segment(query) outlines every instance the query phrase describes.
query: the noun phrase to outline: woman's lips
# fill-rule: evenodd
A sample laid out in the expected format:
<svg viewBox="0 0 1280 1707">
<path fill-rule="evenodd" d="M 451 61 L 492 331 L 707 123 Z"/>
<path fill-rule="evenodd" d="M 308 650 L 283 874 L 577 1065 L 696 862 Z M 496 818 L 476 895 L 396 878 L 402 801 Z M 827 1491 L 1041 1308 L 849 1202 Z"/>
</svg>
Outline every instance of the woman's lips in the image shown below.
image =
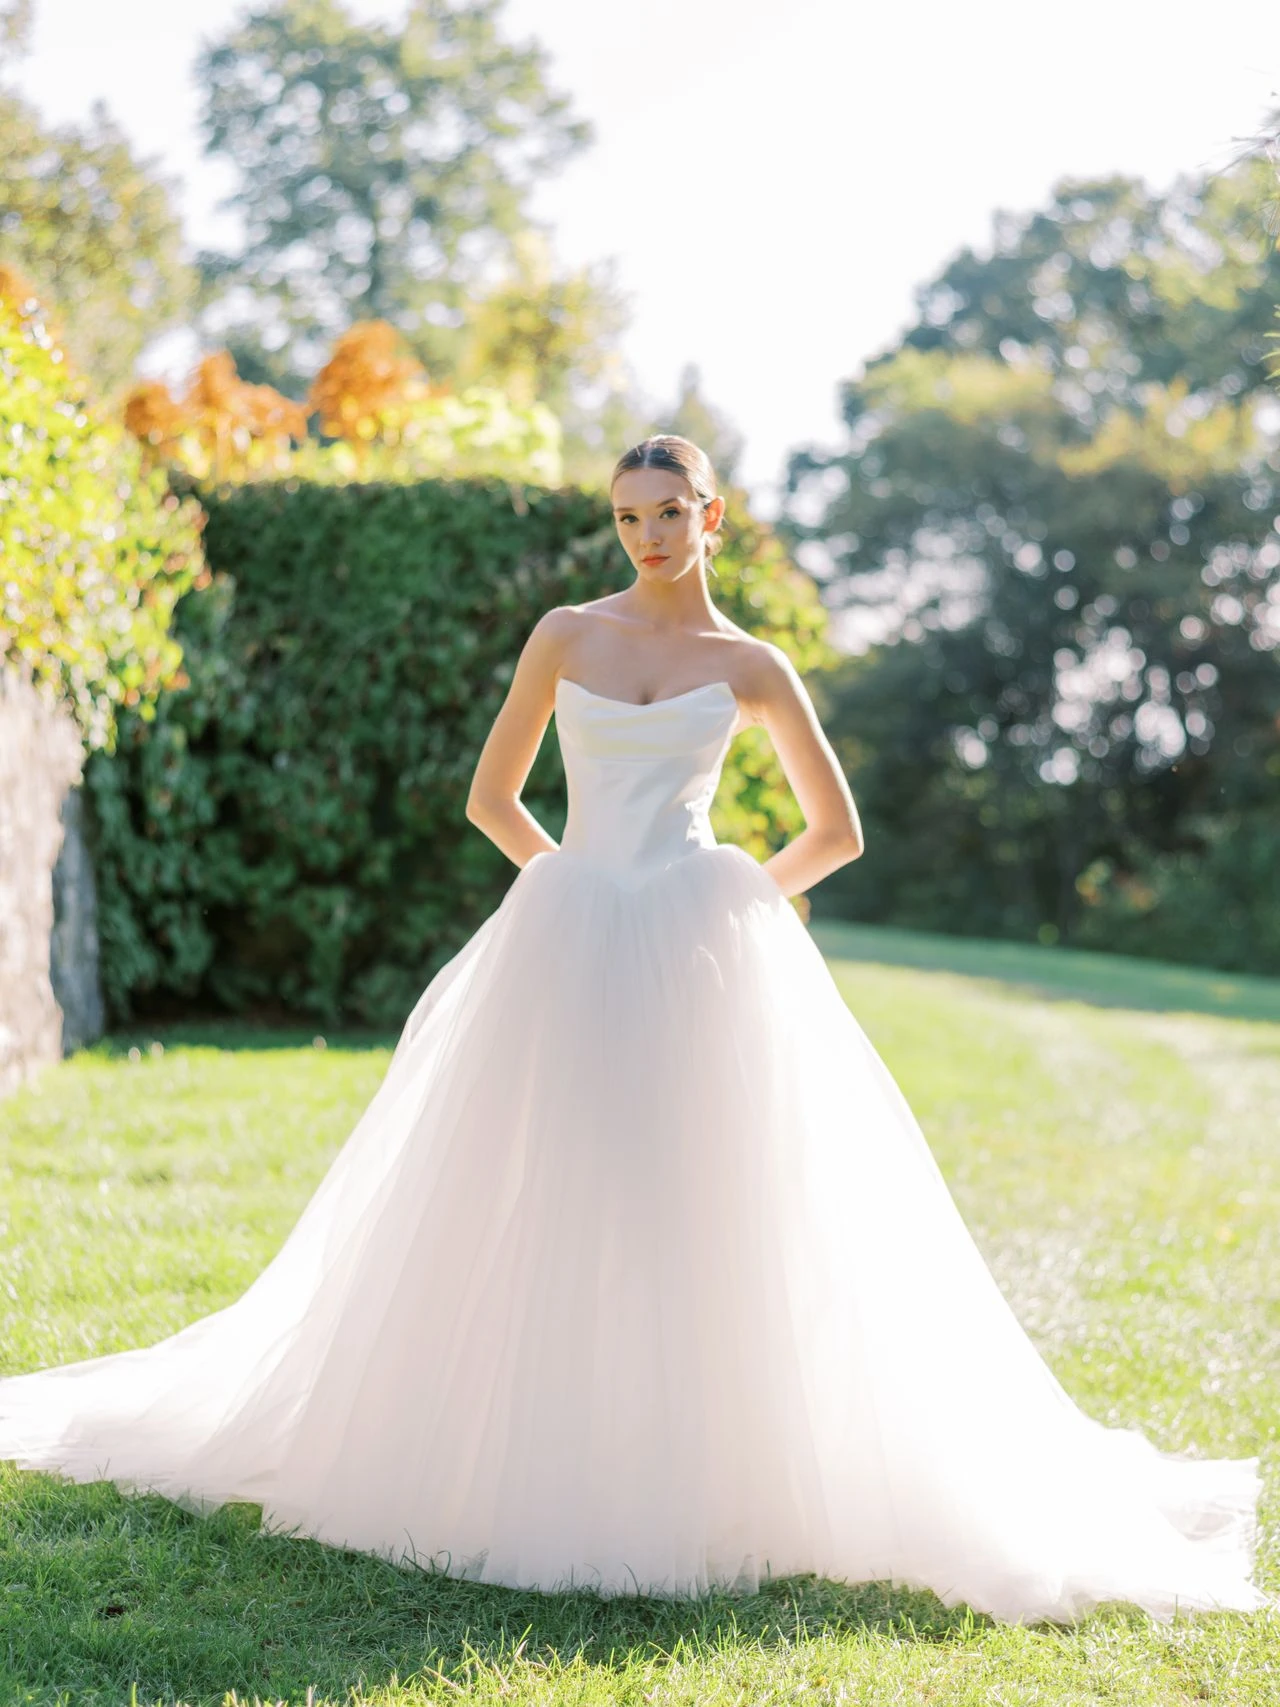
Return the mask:
<svg viewBox="0 0 1280 1707">
<path fill-rule="evenodd" d="M 643 558 L 642 561 L 646 566 L 656 565 L 667 560 L 666 555 L 651 555 Z"/>
</svg>

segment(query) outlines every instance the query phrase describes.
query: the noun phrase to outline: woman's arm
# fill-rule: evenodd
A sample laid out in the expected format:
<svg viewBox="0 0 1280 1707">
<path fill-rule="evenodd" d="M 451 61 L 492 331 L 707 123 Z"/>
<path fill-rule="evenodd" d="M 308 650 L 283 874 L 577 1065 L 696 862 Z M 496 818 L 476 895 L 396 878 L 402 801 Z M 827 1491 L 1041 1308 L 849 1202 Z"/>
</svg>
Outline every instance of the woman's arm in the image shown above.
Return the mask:
<svg viewBox="0 0 1280 1707">
<path fill-rule="evenodd" d="M 774 645 L 762 641 L 753 649 L 745 684 L 738 689 L 747 711 L 766 728 L 804 817 L 806 827 L 761 864 L 787 896 L 797 895 L 864 853 L 864 841 L 858 813 L 841 766 L 822 729 L 805 686 L 787 656 Z"/>
<path fill-rule="evenodd" d="M 571 612 L 558 609 L 545 613 L 534 626 L 519 657 L 509 689 L 480 753 L 466 804 L 466 816 L 521 868 L 537 853 L 555 851 L 559 847 L 521 802 L 520 795 L 554 709 L 555 685 Z"/>
</svg>

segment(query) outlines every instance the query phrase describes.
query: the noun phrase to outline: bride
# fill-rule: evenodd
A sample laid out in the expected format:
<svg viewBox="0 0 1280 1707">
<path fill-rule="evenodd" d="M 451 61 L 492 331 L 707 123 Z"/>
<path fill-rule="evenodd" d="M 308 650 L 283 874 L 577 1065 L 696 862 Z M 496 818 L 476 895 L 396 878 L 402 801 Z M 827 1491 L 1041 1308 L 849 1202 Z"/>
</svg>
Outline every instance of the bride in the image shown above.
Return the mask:
<svg viewBox="0 0 1280 1707">
<path fill-rule="evenodd" d="M 475 772 L 467 814 L 520 868 L 502 902 L 421 994 L 377 1092 L 275 1257 L 239 1300 L 153 1345 L 0 1380 L 0 1455 L 28 1468 L 163 1493 L 198 1512 L 232 1499 L 261 1505 L 263 1525 L 497 1584 L 684 1595 L 809 1571 L 850 1583 L 887 1579 L 1009 1621 L 1070 1620 L 1103 1601 L 1128 1601 L 1167 1621 L 1179 1610 L 1252 1609 L 1277 1604 L 1252 1583 L 1259 1463 L 1161 1452 L 1139 1430 L 1107 1428 L 1078 1409 L 1036 1351 L 983 1262 L 906 1101 L 846 1005 L 789 899 L 862 852 L 858 813 L 801 682 L 782 652 L 726 622 L 709 597 L 707 574 L 724 510 L 706 456 L 684 439 L 661 435 L 623 455 L 612 486 L 613 515 L 636 580 L 621 593 L 544 615 L 529 636 Z M 807 824 L 763 865 L 713 836 L 707 816 L 733 735 L 753 722 L 769 731 Z M 558 847 L 519 799 L 551 713 L 567 771 L 568 819 Z"/>
</svg>

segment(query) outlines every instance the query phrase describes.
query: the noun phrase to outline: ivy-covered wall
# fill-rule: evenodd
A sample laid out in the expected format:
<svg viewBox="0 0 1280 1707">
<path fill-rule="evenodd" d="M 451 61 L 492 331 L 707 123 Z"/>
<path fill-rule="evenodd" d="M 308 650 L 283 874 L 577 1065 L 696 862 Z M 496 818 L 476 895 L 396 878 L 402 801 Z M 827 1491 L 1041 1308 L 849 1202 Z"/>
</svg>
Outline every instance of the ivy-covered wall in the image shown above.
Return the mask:
<svg viewBox="0 0 1280 1707">
<path fill-rule="evenodd" d="M 464 816 L 474 765 L 527 634 L 544 610 L 622 587 L 632 577 L 601 496 L 480 481 L 323 487 L 287 481 L 202 492 L 210 582 L 184 596 L 175 613 L 186 679 L 161 697 L 154 720 L 122 719 L 116 755 L 96 755 L 89 766 L 105 991 L 114 1019 L 221 1011 L 386 1025 L 401 1021 L 424 984 L 499 902 L 516 869 Z M 802 670 L 826 663 L 825 613 L 813 584 L 791 566 L 772 535 L 745 523 L 727 530 L 716 593 L 719 606 L 745 626 L 776 636 Z M 720 826 L 757 851 L 800 825 L 768 744 L 752 730 L 736 746 L 721 789 Z M 555 836 L 564 825 L 563 775 L 550 730 L 523 793 L 530 808 Z"/>
</svg>

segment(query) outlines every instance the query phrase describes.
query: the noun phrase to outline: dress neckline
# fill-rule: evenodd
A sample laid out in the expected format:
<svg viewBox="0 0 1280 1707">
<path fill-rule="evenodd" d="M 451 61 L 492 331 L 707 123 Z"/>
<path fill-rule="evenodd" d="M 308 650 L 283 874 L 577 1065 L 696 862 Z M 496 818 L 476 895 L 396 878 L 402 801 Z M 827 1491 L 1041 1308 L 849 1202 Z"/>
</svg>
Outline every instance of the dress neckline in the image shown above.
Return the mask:
<svg viewBox="0 0 1280 1707">
<path fill-rule="evenodd" d="M 556 692 L 562 686 L 572 687 L 589 698 L 608 704 L 634 710 L 646 710 L 669 705 L 696 695 L 716 689 L 725 689 L 737 701 L 731 685 L 727 680 L 721 679 L 709 682 L 677 694 L 647 702 L 632 702 L 597 693 L 568 677 L 561 676 L 557 679 Z"/>
</svg>

